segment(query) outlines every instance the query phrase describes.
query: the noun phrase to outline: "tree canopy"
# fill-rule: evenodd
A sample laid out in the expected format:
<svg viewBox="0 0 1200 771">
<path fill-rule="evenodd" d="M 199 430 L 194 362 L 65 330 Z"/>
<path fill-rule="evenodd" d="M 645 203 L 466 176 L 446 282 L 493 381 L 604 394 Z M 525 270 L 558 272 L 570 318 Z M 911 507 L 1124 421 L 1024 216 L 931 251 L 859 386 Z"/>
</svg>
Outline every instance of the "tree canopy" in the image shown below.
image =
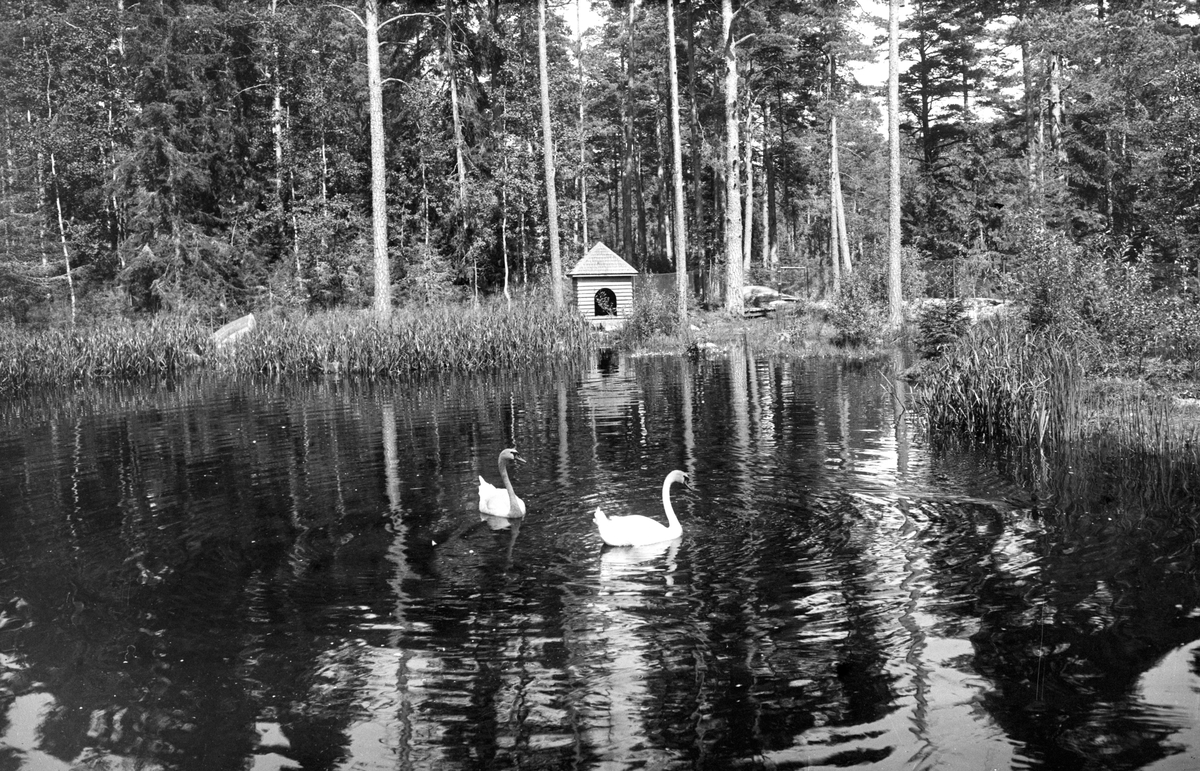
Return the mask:
<svg viewBox="0 0 1200 771">
<path fill-rule="evenodd" d="M 0 6 L 0 129 L 5 160 L 0 191 L 0 311 L 17 320 L 70 294 L 111 313 L 204 308 L 234 313 L 266 304 L 366 307 L 373 294 L 367 40 L 356 17 L 361 1 L 338 5 L 296 0 L 20 0 Z M 902 25 L 903 238 L 906 258 L 924 268 L 932 292 L 1000 291 L 1030 229 L 1048 229 L 1187 281 L 1200 262 L 1200 76 L 1197 19 L 1186 2 L 913 0 Z M 672 271 L 674 191 L 666 6 L 658 1 L 590 3 L 599 21 L 580 36 L 578 2 L 548 2 L 545 36 L 553 148 L 542 143 L 537 4 L 477 0 L 379 2 L 383 87 L 388 236 L 394 303 L 411 303 L 551 281 L 544 154 L 552 151 L 564 268 L 600 239 L 641 270 Z M 857 82 L 857 65 L 875 56 L 882 22 L 839 0 L 760 0 L 732 3 L 740 155 L 729 165 L 722 2 L 679 0 L 674 10 L 690 287 L 704 301 L 719 305 L 727 255 L 723 212 L 733 189 L 750 220 L 743 249 L 751 283 L 771 280 L 823 292 L 830 259 L 830 115 L 837 115 L 838 172 L 852 264 L 882 270 L 887 244 L 887 140 L 880 113 L 884 84 Z"/>
</svg>

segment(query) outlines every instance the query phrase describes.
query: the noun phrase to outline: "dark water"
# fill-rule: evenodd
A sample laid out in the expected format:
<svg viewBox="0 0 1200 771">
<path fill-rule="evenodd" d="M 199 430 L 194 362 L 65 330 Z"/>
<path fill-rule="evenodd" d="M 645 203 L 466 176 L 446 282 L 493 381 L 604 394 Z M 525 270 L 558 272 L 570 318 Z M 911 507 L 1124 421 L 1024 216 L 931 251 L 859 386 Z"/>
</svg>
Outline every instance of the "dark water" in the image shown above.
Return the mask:
<svg viewBox="0 0 1200 771">
<path fill-rule="evenodd" d="M 1192 512 L 1128 513 L 1125 501 L 1106 495 L 1062 511 L 1036 503 L 983 456 L 932 451 L 900 409 L 881 368 L 733 355 L 713 362 L 603 357 L 589 370 L 434 379 L 412 384 L 195 382 L 171 387 L 23 399 L 0 407 L 0 769 L 633 769 L 695 768 L 1060 769 L 1193 768 L 1200 764 L 1200 596 Z M 640 551 L 603 549 L 590 518 L 593 509 L 658 516 L 660 481 L 675 467 L 691 472 L 696 493 L 674 495 L 686 531 L 679 541 Z M 477 474 L 498 483 L 494 457 L 513 441 L 530 462 L 514 475 L 531 512 L 522 524 L 482 521 L 476 510 Z"/>
</svg>

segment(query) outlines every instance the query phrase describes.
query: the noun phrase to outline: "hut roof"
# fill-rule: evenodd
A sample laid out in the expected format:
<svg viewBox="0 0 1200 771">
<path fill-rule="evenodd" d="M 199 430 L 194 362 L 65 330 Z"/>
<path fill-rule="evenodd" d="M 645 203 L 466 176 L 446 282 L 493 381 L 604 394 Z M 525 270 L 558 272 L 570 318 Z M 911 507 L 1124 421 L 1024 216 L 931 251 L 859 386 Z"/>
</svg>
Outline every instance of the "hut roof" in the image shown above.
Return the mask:
<svg viewBox="0 0 1200 771">
<path fill-rule="evenodd" d="M 597 242 L 577 264 L 568 272 L 568 276 L 630 276 L 635 275 L 639 272 L 614 252 L 601 242 Z"/>
</svg>

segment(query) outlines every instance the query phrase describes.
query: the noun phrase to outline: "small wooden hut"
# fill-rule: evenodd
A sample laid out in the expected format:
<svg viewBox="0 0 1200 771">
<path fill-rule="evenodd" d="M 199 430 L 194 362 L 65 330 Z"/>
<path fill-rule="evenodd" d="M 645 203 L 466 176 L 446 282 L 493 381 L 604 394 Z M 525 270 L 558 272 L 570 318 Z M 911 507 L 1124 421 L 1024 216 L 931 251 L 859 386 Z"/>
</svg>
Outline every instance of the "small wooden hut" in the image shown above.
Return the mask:
<svg viewBox="0 0 1200 771">
<path fill-rule="evenodd" d="M 601 242 L 597 242 L 577 264 L 568 273 L 573 282 L 575 302 L 584 318 L 589 322 L 606 329 L 619 328 L 633 307 L 633 278 L 639 272 Z"/>
</svg>

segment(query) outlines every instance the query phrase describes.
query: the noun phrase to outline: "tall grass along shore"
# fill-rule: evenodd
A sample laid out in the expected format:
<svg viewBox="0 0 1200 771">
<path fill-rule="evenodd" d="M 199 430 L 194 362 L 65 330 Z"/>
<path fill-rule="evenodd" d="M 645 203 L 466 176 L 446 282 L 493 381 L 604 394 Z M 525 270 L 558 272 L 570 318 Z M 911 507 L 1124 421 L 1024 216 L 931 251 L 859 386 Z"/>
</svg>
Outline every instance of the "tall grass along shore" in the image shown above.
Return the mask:
<svg viewBox="0 0 1200 771">
<path fill-rule="evenodd" d="M 425 306 L 397 309 L 387 321 L 361 310 L 312 314 L 272 312 L 260 317 L 253 335 L 219 349 L 211 342 L 212 324 L 181 318 L 149 321 L 109 320 L 86 325 L 41 329 L 13 326 L 0 335 L 0 393 L 13 393 L 31 388 L 102 381 L 168 378 L 203 369 L 235 374 L 307 375 L 327 372 L 345 376 L 392 377 L 414 372 L 441 370 L 467 370 L 568 360 L 594 348 L 594 339 L 580 316 L 568 310 L 558 310 L 540 300 L 522 300 L 509 305 L 501 301 L 472 305 Z"/>
</svg>

